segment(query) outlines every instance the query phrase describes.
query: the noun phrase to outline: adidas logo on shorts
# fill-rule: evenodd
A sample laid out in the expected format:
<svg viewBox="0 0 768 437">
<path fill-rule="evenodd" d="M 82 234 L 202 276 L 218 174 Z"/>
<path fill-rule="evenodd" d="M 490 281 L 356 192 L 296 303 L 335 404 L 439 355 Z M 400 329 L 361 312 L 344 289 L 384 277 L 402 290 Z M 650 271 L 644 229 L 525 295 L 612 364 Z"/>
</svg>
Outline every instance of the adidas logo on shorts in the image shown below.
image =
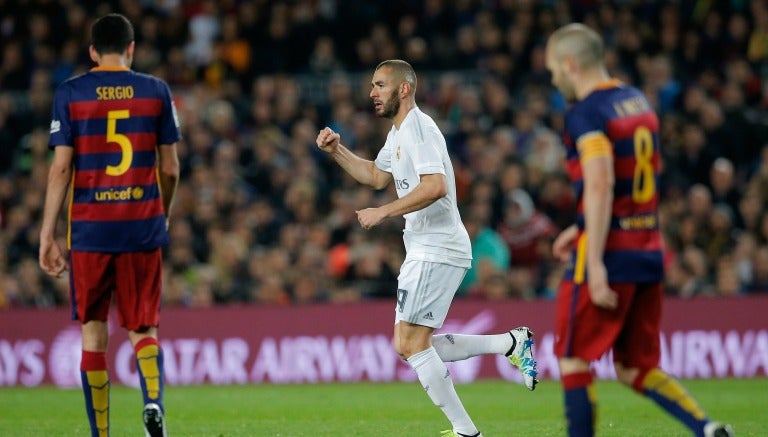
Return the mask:
<svg viewBox="0 0 768 437">
<path fill-rule="evenodd" d="M 430 320 L 434 320 L 434 318 L 432 313 L 431 311 L 427 313 L 422 317 L 425 319 Z"/>
</svg>

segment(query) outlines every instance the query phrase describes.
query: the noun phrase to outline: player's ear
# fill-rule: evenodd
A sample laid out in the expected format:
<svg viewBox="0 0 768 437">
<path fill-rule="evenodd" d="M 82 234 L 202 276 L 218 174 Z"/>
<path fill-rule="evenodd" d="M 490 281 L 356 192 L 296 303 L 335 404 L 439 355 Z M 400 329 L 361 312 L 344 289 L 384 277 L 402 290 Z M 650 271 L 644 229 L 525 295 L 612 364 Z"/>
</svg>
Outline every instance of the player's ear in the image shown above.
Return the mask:
<svg viewBox="0 0 768 437">
<path fill-rule="evenodd" d="M 578 68 L 578 64 L 573 56 L 567 55 L 565 55 L 562 60 L 562 64 L 563 64 L 566 71 L 570 73 L 571 73 L 575 72 Z"/>
<path fill-rule="evenodd" d="M 99 60 L 99 55 L 94 45 L 90 45 L 89 48 L 89 54 L 91 59 L 94 63 L 98 64 Z"/>
<path fill-rule="evenodd" d="M 132 61 L 134 55 L 135 45 L 135 41 L 131 41 L 127 47 L 126 51 L 126 55 L 130 62 L 131 61 Z"/>
<path fill-rule="evenodd" d="M 405 81 L 403 81 L 400 86 L 399 95 L 400 99 L 407 97 L 410 93 L 411 91 L 411 87 L 409 82 Z"/>
</svg>

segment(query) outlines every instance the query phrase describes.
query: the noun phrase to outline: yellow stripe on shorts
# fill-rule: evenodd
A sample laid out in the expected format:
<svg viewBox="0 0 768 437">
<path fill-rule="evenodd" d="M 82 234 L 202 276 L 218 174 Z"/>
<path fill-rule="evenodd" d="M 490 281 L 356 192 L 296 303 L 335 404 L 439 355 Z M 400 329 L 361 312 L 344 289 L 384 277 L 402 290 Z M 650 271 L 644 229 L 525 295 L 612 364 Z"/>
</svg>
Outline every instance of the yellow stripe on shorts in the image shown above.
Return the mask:
<svg viewBox="0 0 768 437">
<path fill-rule="evenodd" d="M 587 237 L 586 233 L 582 233 L 577 242 L 576 255 L 574 270 L 574 274 L 573 279 L 575 284 L 581 284 L 584 282 L 586 274 L 586 257 L 587 241 Z"/>
</svg>

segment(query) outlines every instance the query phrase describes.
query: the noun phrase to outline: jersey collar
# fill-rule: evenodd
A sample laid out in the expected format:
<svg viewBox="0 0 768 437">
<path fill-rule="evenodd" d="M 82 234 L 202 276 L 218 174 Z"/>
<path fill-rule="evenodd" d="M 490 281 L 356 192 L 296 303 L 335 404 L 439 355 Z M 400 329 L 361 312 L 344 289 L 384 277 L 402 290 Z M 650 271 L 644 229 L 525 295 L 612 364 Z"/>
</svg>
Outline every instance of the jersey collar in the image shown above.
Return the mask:
<svg viewBox="0 0 768 437">
<path fill-rule="evenodd" d="M 130 67 L 116 66 L 96 66 L 98 67 L 94 67 L 89 71 L 130 71 Z"/>
<path fill-rule="evenodd" d="M 595 86 L 595 90 L 604 90 L 613 88 L 621 86 L 622 84 L 621 80 L 616 78 L 612 78 L 605 81 L 599 83 Z"/>
</svg>

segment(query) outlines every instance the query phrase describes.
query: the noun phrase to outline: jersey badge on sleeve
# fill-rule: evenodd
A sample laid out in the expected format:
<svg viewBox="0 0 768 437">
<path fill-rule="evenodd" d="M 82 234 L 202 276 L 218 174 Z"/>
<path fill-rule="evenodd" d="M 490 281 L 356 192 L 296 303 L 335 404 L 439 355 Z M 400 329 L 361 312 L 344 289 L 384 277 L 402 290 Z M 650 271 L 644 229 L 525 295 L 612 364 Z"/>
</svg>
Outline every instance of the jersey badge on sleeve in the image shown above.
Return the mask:
<svg viewBox="0 0 768 437">
<path fill-rule="evenodd" d="M 179 128 L 180 126 L 179 118 L 175 104 L 172 100 L 171 102 L 171 106 L 173 119 L 175 124 L 176 128 Z"/>
</svg>

